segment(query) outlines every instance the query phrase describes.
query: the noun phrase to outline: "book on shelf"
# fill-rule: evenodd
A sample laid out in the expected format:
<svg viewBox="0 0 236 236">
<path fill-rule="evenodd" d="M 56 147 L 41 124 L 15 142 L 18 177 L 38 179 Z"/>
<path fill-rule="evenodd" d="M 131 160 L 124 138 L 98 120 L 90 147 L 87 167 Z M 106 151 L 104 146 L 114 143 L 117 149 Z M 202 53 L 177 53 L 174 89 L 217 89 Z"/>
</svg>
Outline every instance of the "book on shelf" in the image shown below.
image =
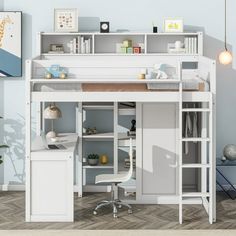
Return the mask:
<svg viewBox="0 0 236 236">
<path fill-rule="evenodd" d="M 84 36 L 78 36 L 78 37 L 73 39 L 72 42 L 72 53 L 75 54 L 90 54 L 92 52 L 91 45 L 91 38 L 85 39 Z"/>
<path fill-rule="evenodd" d="M 77 46 L 76 38 L 74 38 L 73 41 L 73 53 L 76 54 L 76 50 Z"/>
<path fill-rule="evenodd" d="M 80 54 L 81 52 L 81 46 L 80 48 L 81 40 L 81 36 L 78 36 L 77 41 L 77 53 Z"/>
</svg>

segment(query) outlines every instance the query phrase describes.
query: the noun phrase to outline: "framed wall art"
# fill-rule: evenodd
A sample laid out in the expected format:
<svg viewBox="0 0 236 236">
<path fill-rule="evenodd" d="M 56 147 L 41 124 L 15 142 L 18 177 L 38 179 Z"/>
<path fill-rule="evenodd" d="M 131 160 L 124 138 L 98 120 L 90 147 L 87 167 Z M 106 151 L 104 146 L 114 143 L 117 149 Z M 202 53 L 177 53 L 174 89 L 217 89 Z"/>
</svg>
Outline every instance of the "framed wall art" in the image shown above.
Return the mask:
<svg viewBox="0 0 236 236">
<path fill-rule="evenodd" d="M 183 20 L 182 18 L 167 18 L 165 19 L 164 20 L 164 32 L 169 33 L 179 33 L 183 32 L 184 29 Z"/>
<path fill-rule="evenodd" d="M 0 77 L 22 77 L 22 12 L 12 12 L 0 11 Z"/>
<path fill-rule="evenodd" d="M 75 8 L 70 9 L 66 8 L 67 9 L 54 9 L 54 31 L 57 32 L 78 32 L 78 10 Z"/>
</svg>

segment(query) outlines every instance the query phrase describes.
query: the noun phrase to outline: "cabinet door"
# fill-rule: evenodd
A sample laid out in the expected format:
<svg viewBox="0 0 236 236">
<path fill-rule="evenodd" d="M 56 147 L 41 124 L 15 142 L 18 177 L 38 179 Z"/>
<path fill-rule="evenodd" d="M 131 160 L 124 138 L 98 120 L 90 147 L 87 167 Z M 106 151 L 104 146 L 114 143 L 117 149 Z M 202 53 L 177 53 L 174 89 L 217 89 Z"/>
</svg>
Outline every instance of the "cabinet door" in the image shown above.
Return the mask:
<svg viewBox="0 0 236 236">
<path fill-rule="evenodd" d="M 73 221 L 73 214 L 74 216 L 73 207 L 73 157 L 66 154 L 59 154 L 59 153 L 54 156 L 50 154 L 47 160 L 47 154 L 45 153 L 43 154 L 36 154 L 32 155 L 31 168 L 31 221 Z"/>
<path fill-rule="evenodd" d="M 176 159 L 178 134 L 177 131 L 177 125 L 176 104 L 168 103 L 145 103 L 141 105 L 142 113 L 141 121 L 142 151 L 142 159 L 140 169 L 141 167 L 142 195 L 176 195 L 176 170 L 177 166 Z"/>
</svg>

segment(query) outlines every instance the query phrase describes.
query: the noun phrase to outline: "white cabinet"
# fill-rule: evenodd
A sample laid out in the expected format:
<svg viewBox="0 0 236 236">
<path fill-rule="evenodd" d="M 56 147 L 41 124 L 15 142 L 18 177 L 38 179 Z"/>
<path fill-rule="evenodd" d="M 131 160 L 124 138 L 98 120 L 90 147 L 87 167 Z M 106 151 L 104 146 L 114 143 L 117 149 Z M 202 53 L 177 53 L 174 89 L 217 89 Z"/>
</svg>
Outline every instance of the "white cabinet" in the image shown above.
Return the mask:
<svg viewBox="0 0 236 236">
<path fill-rule="evenodd" d="M 61 139 L 63 144 L 66 149 L 54 150 L 45 150 L 39 144 L 40 138 L 36 138 L 34 147 L 31 153 L 30 164 L 31 168 L 30 173 L 30 179 L 26 196 L 26 209 L 27 221 L 32 222 L 73 222 L 74 218 L 74 195 L 73 191 L 74 183 L 74 160 L 77 150 L 77 135 L 62 135 Z"/>
<path fill-rule="evenodd" d="M 176 113 L 176 103 L 144 103 L 137 106 L 138 111 L 137 120 L 137 149 L 140 151 L 137 151 L 137 186 L 138 184 L 137 198 L 140 200 L 155 198 L 159 196 L 175 196 L 177 187 L 177 172 L 177 152 L 178 130 L 177 124 L 178 120 L 178 117 Z"/>
<path fill-rule="evenodd" d="M 42 153 L 32 153 L 31 170 L 31 221 L 73 221 L 73 214 L 74 216 L 73 207 L 73 156 L 63 153 L 58 153 L 55 155 L 51 155 L 49 150 L 43 156 L 44 158 L 42 160 Z"/>
</svg>

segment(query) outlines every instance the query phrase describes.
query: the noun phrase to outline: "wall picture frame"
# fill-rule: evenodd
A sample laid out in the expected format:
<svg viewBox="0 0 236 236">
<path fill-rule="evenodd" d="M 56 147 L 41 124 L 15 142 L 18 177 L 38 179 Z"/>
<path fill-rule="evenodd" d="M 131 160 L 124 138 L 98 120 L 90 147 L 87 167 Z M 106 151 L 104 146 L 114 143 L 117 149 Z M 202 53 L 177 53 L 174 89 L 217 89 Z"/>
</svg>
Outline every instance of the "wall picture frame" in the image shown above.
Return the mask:
<svg viewBox="0 0 236 236">
<path fill-rule="evenodd" d="M 0 11 L 0 77 L 21 77 L 22 75 L 22 11 Z"/>
<path fill-rule="evenodd" d="M 184 27 L 183 18 L 172 18 L 168 17 L 170 18 L 165 18 L 164 21 L 164 32 L 169 33 L 182 33 L 184 31 Z"/>
<path fill-rule="evenodd" d="M 56 8 L 58 9 L 54 9 L 54 32 L 68 33 L 69 32 L 78 32 L 78 9 L 74 8 Z"/>
</svg>

